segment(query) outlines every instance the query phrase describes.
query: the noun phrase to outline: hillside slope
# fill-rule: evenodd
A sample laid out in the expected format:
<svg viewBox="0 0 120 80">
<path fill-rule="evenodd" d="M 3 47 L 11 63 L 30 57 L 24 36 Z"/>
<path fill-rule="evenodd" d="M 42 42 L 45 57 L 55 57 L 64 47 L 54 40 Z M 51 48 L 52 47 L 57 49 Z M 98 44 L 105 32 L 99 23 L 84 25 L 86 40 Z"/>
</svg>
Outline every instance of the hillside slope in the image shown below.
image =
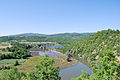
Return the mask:
<svg viewBox="0 0 120 80">
<path fill-rule="evenodd" d="M 107 30 L 99 31 L 97 33 L 93 35 L 88 38 L 76 43 L 70 46 L 63 48 L 60 49 L 63 50 L 64 53 L 74 55 L 72 56 L 76 56 L 81 59 L 88 62 L 91 66 L 92 70 L 93 68 L 94 76 L 92 76 L 92 78 L 87 79 L 90 80 L 88 79 L 93 80 L 116 80 L 120 79 L 120 69 L 119 71 L 120 65 L 120 31 L 118 30 L 109 30 L 111 29 Z M 82 80 L 80 79 L 82 78 L 78 79 L 78 80 Z"/>
<path fill-rule="evenodd" d="M 112 51 L 116 56 L 120 56 L 120 31 L 110 30 L 102 30 L 104 31 L 99 31 L 95 34 L 91 36 L 90 37 L 85 39 L 70 46 L 63 48 L 63 51 L 67 53 L 70 53 L 74 55 L 78 55 L 79 57 L 83 57 L 89 59 L 87 58 L 95 59 L 95 58 L 97 55 L 100 56 L 100 53 L 105 50 L 108 49 Z M 93 56 L 95 57 L 90 57 Z"/>
</svg>

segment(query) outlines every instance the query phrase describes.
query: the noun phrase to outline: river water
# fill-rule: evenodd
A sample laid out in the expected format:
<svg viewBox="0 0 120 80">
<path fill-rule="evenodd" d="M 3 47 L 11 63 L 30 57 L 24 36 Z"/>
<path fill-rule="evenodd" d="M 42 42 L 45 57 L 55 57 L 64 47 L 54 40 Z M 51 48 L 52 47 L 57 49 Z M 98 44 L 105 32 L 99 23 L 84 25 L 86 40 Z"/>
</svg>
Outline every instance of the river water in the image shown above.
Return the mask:
<svg viewBox="0 0 120 80">
<path fill-rule="evenodd" d="M 77 61 L 79 62 L 75 65 L 65 68 L 61 69 L 59 75 L 61 78 L 61 80 L 72 80 L 74 78 L 79 77 L 82 73 L 82 71 L 84 71 L 91 75 L 92 75 L 92 71 L 88 66 L 84 64 L 79 61 Z M 44 54 L 48 54 L 47 53 L 51 55 L 52 54 L 53 55 L 54 54 L 55 56 L 55 53 L 59 53 L 64 55 L 66 55 L 58 51 L 53 50 L 49 51 L 52 53 L 47 52 Z M 62 47 L 64 46 L 51 46 L 48 48 L 55 48 Z M 41 53 L 40 51 L 39 54 Z M 42 54 L 43 56 L 43 53 Z"/>
<path fill-rule="evenodd" d="M 87 66 L 80 62 L 77 63 L 77 64 L 70 67 L 64 68 L 60 70 L 60 74 L 59 74 L 61 78 L 61 80 L 72 80 L 74 78 L 79 77 L 82 73 L 82 71 L 84 71 L 90 74 L 91 75 L 92 74 L 92 70 Z"/>
</svg>

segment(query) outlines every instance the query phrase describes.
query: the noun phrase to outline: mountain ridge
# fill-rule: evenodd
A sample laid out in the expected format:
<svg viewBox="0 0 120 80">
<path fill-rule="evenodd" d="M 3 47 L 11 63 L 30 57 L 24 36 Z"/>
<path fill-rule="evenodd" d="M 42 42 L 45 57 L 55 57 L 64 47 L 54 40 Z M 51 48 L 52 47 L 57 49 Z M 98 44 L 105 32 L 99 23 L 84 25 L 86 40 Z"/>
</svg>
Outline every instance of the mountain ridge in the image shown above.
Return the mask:
<svg viewBox="0 0 120 80">
<path fill-rule="evenodd" d="M 29 42 L 34 41 L 40 42 L 38 41 L 42 42 L 40 41 L 44 42 L 49 41 L 62 43 L 68 41 L 66 42 L 70 42 L 73 41 L 78 40 L 89 37 L 91 35 L 95 33 L 66 33 L 54 34 L 48 35 L 36 33 L 22 33 L 24 34 L 20 34 L 8 36 L 4 36 L 0 37 L 0 42 L 13 41 L 31 41 Z"/>
<path fill-rule="evenodd" d="M 91 32 L 79 33 L 74 32 L 72 33 L 59 33 L 51 34 L 47 34 L 35 33 L 23 33 L 11 35 L 6 35 L 9 36 L 53 36 L 60 35 L 58 36 L 65 35 L 74 35 L 72 36 L 77 35 L 75 36 L 82 34 L 94 34 L 92 32 L 90 33 Z M 2 37 L 1 35 L 0 37 Z"/>
</svg>

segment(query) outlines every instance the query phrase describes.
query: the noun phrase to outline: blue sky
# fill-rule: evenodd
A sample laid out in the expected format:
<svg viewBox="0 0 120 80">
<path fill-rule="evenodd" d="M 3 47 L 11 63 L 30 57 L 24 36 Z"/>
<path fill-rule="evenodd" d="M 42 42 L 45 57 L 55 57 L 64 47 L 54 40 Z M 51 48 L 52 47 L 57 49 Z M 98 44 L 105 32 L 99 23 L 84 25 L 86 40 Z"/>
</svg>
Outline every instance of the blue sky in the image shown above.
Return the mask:
<svg viewBox="0 0 120 80">
<path fill-rule="evenodd" d="M 36 33 L 51 34 L 56 33 L 73 32 L 77 32 L 81 33 L 86 32 L 94 32 L 109 28 L 112 29 L 120 29 L 120 0 L 0 0 L 0 36 L 7 35 L 9 35 L 21 33 Z"/>
</svg>

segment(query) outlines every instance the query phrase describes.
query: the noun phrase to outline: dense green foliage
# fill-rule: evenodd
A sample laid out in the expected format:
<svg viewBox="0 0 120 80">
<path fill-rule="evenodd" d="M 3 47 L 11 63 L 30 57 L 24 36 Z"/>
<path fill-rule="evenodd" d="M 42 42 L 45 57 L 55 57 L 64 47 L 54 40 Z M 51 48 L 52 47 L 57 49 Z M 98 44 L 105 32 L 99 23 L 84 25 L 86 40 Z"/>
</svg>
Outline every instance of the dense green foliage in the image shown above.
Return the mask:
<svg viewBox="0 0 120 80">
<path fill-rule="evenodd" d="M 86 61 L 92 66 L 90 67 L 93 67 L 94 76 L 91 76 L 95 78 L 91 78 L 87 77 L 91 80 L 118 80 L 119 75 L 117 74 L 120 74 L 119 67 L 120 67 L 120 63 L 116 57 L 119 57 L 120 55 L 120 31 L 118 30 L 109 30 L 111 29 L 107 30 L 100 31 L 93 35 L 88 38 L 81 41 L 73 44 L 73 45 L 66 47 L 60 49 L 64 51 L 63 52 L 69 53 L 74 56 L 79 56 L 77 57 L 81 58 Z M 78 80 L 85 80 L 81 78 L 81 79 Z"/>
<path fill-rule="evenodd" d="M 104 31 L 100 31 L 86 39 L 80 41 L 73 44 L 73 45 L 61 48 L 61 51 L 62 49 L 64 53 L 71 53 L 73 55 L 79 55 L 77 56 L 82 57 L 88 60 L 89 61 L 95 60 L 95 58 L 97 55 L 100 56 L 102 55 L 100 54 L 103 50 L 108 49 L 112 50 L 112 51 L 116 56 L 120 56 L 120 48 L 119 50 L 120 46 L 120 32 L 118 29 L 117 31 L 113 30 L 102 30 Z"/>
<path fill-rule="evenodd" d="M 37 50 L 35 49 L 42 50 L 47 50 L 48 48 L 47 49 L 47 44 L 22 44 L 17 42 L 13 42 L 11 43 L 12 47 L 3 48 L 2 50 L 4 51 L 8 51 L 13 53 L 7 54 L 0 54 L 0 59 L 19 59 L 23 58 L 24 59 L 31 56 L 30 52 L 28 51 L 31 50 Z"/>
<path fill-rule="evenodd" d="M 24 75 L 25 77 L 25 74 L 18 72 L 17 68 L 13 67 L 13 68 L 9 70 L 11 71 L 6 72 L 8 73 L 3 74 L 3 80 L 23 80 L 21 79 Z"/>
<path fill-rule="evenodd" d="M 21 63 L 25 62 L 26 59 L 2 59 L 4 60 L 0 60 L 0 64 L 4 64 L 2 63 L 8 64 L 12 64 L 16 62 L 17 60 L 20 64 Z"/>
<path fill-rule="evenodd" d="M 54 60 L 46 55 L 42 61 L 40 61 L 40 62 L 37 66 L 36 64 L 36 68 L 35 71 L 31 72 L 30 72 L 26 74 L 20 72 L 15 68 L 13 68 L 8 72 L 3 75 L 5 77 L 2 79 L 9 80 L 59 80 L 60 79 L 59 74 L 59 68 L 56 68 L 53 66 Z"/>
<path fill-rule="evenodd" d="M 10 44 L 13 46 L 9 48 L 10 47 L 5 48 L 10 52 L 13 52 L 9 54 L 0 54 L 0 59 L 18 59 L 23 58 L 24 59 L 31 56 L 30 53 L 27 49 L 32 48 L 30 46 L 23 44 L 15 43 Z"/>
<path fill-rule="evenodd" d="M 93 67 L 92 69 L 93 69 L 94 74 L 91 76 L 86 73 L 83 74 L 78 78 L 75 80 L 86 80 L 84 79 L 89 80 L 120 80 L 120 72 L 119 67 L 120 69 L 120 63 L 119 65 L 116 61 L 115 55 L 110 51 L 112 50 L 104 50 L 106 51 L 102 51 L 104 52 L 100 54 L 102 54 L 102 58 L 101 56 L 98 62 L 97 60 L 96 63 Z"/>
</svg>

